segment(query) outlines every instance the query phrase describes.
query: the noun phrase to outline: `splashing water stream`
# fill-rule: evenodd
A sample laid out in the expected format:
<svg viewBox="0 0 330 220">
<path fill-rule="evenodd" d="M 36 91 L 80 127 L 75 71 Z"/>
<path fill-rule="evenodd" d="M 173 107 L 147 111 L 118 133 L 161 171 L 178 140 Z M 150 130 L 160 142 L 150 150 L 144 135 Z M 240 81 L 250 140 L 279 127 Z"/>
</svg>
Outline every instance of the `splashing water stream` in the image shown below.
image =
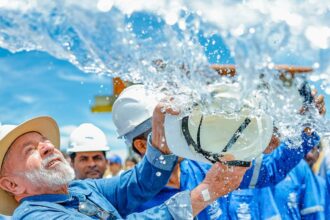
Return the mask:
<svg viewBox="0 0 330 220">
<path fill-rule="evenodd" d="M 60 59 L 67 60 L 85 72 L 119 77 L 134 82 L 142 82 L 151 89 L 170 95 L 177 95 L 174 104 L 179 103 L 184 106 L 190 106 L 194 102 L 203 103 L 204 111 L 224 111 L 221 107 L 212 110 L 208 107 L 212 97 L 207 87 L 211 84 L 224 83 L 234 81 L 241 85 L 240 95 L 241 99 L 238 103 L 230 103 L 230 109 L 238 110 L 252 94 L 258 104 L 253 106 L 256 114 L 262 110 L 273 117 L 283 136 L 299 141 L 300 132 L 307 123 L 323 135 L 329 131 L 328 122 L 318 115 L 315 108 L 310 107 L 310 113 L 303 115 L 298 114 L 296 90 L 307 77 L 297 77 L 291 87 L 284 86 L 282 81 L 278 80 L 278 72 L 275 68 L 275 64 L 285 64 L 311 66 L 315 71 L 308 79 L 314 82 L 320 81 L 321 88 L 330 95 L 329 59 L 330 31 L 330 1 L 307 0 L 303 2 L 279 0 L 273 1 L 248 0 L 236 1 L 197 0 L 191 1 L 164 1 L 104 0 L 94 1 L 82 0 L 78 2 L 73 0 L 44 1 L 38 0 L 0 0 L 0 46 L 14 52 L 36 50 L 44 51 Z M 229 48 L 236 65 L 237 75 L 233 78 L 221 77 L 211 69 L 204 49 L 215 44 L 213 36 L 221 37 Z M 214 52 L 217 56 L 216 63 L 224 63 L 224 48 L 217 48 Z M 206 39 L 206 45 L 201 44 L 201 38 Z"/>
</svg>

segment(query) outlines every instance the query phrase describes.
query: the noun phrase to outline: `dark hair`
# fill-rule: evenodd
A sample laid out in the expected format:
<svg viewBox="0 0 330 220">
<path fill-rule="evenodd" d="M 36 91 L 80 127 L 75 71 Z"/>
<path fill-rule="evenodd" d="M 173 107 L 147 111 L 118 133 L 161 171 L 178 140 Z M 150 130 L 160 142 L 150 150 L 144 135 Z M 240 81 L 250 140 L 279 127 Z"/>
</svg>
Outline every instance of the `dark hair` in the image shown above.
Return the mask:
<svg viewBox="0 0 330 220">
<path fill-rule="evenodd" d="M 134 152 L 141 156 L 142 156 L 140 152 L 136 149 L 134 145 L 134 141 L 137 139 L 147 140 L 149 134 L 150 134 L 152 130 L 151 128 L 141 134 L 133 138 L 132 144 L 132 148 Z"/>
<path fill-rule="evenodd" d="M 74 162 L 74 160 L 76 156 L 76 152 L 73 152 L 69 154 L 70 157 L 72 162 Z M 106 159 L 106 152 L 105 151 L 101 151 L 103 154 Z"/>
</svg>

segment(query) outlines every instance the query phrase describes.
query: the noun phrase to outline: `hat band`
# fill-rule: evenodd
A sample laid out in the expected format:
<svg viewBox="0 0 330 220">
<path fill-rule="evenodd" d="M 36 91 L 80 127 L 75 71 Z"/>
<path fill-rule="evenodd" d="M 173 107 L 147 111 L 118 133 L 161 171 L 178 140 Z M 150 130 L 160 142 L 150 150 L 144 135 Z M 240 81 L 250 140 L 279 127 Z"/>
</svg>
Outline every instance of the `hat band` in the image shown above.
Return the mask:
<svg viewBox="0 0 330 220">
<path fill-rule="evenodd" d="M 196 152 L 201 154 L 208 160 L 212 163 L 220 162 L 224 163 L 218 159 L 224 156 L 222 154 L 214 153 L 207 151 L 202 149 L 200 142 L 200 137 L 201 127 L 203 120 L 203 116 L 201 116 L 201 119 L 199 123 L 197 135 L 197 143 L 194 141 L 190 134 L 188 126 L 189 116 L 187 116 L 182 119 L 182 131 L 185 138 L 189 146 L 193 146 L 193 147 Z M 252 119 L 246 118 L 245 119 L 243 123 L 242 123 L 232 136 L 228 143 L 226 145 L 222 152 L 227 152 L 238 139 L 240 136 L 243 130 L 250 124 L 251 120 Z M 251 162 L 238 160 L 232 160 L 225 163 L 230 166 L 234 166 L 249 167 L 251 164 Z"/>
</svg>

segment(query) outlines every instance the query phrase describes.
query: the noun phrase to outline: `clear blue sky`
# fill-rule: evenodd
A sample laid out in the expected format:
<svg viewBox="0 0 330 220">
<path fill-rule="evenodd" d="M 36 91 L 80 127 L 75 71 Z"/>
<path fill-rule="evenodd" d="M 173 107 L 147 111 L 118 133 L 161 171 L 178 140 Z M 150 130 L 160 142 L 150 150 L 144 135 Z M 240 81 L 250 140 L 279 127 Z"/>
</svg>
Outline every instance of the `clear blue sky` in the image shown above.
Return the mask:
<svg viewBox="0 0 330 220">
<path fill-rule="evenodd" d="M 67 142 L 67 137 L 74 127 L 84 122 L 93 122 L 107 133 L 111 148 L 117 151 L 127 151 L 124 142 L 116 138 L 116 134 L 114 126 L 112 122 L 110 113 L 91 113 L 90 108 L 94 101 L 94 95 L 108 95 L 112 93 L 112 83 L 111 78 L 103 76 L 103 77 L 92 74 L 87 74 L 82 72 L 66 61 L 59 60 L 45 53 L 39 52 L 23 52 L 12 54 L 3 49 L 0 49 L 0 122 L 3 124 L 16 124 L 35 116 L 44 115 L 51 115 L 58 123 L 62 133 L 62 146 L 66 148 Z"/>
</svg>

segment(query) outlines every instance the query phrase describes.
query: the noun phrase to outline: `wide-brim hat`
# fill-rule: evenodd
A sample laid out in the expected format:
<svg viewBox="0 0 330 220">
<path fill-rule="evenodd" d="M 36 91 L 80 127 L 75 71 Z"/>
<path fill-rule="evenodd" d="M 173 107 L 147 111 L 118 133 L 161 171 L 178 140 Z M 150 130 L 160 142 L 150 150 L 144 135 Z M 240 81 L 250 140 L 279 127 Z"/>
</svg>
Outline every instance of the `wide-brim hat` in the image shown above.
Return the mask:
<svg viewBox="0 0 330 220">
<path fill-rule="evenodd" d="M 175 116 L 166 114 L 164 126 L 166 142 L 172 152 L 178 156 L 201 162 L 214 163 L 219 155 L 224 155 L 229 154 L 234 157 L 233 164 L 237 164 L 249 166 L 250 162 L 261 154 L 268 145 L 271 139 L 273 131 L 273 122 L 271 116 L 264 114 L 254 115 L 248 110 L 242 110 L 238 115 L 232 116 L 228 114 L 203 114 L 201 110 L 197 108 L 189 116 L 183 117 L 181 115 Z"/>
<path fill-rule="evenodd" d="M 46 116 L 40 116 L 42 117 L 37 117 L 27 121 L 19 125 L 4 125 L 0 126 L 0 170 L 1 170 L 5 156 L 13 142 L 19 137 L 24 134 L 30 132 L 37 132 L 39 133 L 51 141 L 56 148 L 59 148 L 60 144 L 60 135 L 58 126 L 54 119 L 50 117 Z M 4 190 L 0 189 L 0 213 L 6 215 L 12 215 L 15 209 L 18 205 L 18 202 L 14 198 L 14 197 Z"/>
</svg>

